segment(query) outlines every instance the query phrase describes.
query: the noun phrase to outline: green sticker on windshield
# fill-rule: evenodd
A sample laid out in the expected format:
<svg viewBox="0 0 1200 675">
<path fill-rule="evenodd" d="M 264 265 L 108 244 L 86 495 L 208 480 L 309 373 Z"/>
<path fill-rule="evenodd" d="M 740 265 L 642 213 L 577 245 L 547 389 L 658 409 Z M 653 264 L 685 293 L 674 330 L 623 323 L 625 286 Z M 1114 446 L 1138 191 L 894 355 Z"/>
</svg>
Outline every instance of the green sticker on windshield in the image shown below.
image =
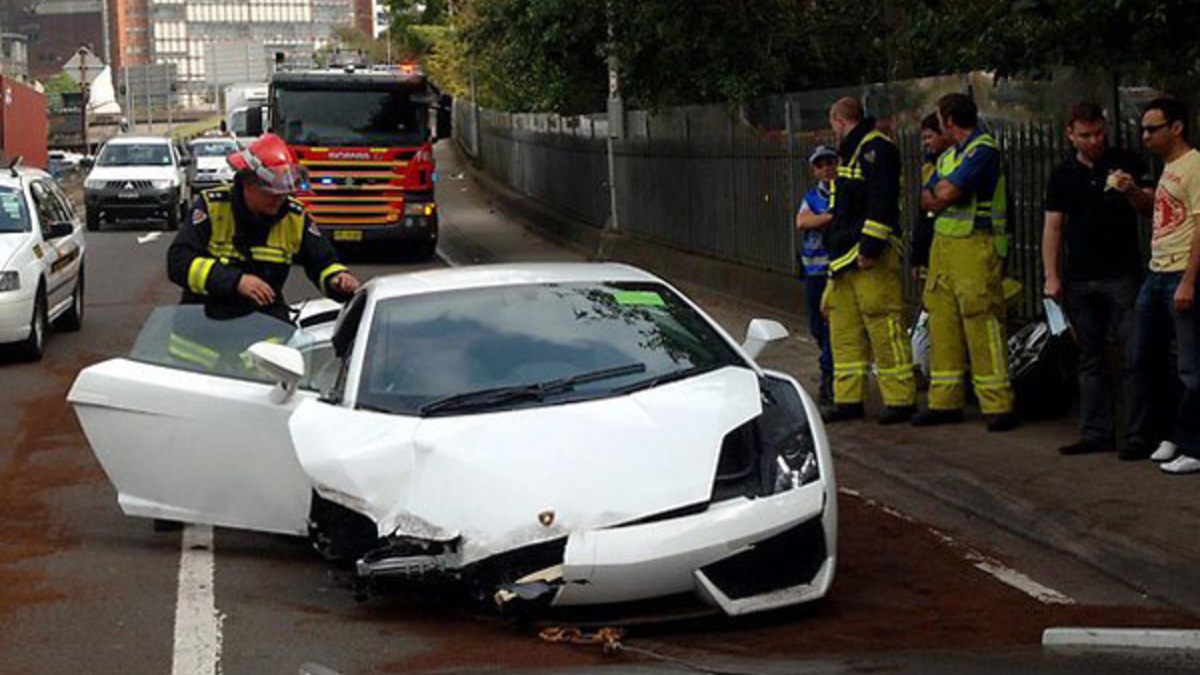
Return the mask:
<svg viewBox="0 0 1200 675">
<path fill-rule="evenodd" d="M 659 307 L 666 306 L 660 294 L 650 291 L 614 291 L 613 296 L 619 305 L 628 306 L 654 306 Z"/>
</svg>

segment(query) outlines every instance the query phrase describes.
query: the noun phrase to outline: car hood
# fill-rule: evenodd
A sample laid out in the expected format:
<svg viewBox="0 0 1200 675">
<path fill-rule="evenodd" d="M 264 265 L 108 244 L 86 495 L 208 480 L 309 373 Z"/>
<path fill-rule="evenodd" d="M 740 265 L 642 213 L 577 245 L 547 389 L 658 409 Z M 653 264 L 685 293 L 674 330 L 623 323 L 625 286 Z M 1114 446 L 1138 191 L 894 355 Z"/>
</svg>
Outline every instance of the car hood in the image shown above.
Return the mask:
<svg viewBox="0 0 1200 675">
<path fill-rule="evenodd" d="M 724 435 L 761 412 L 757 374 L 746 368 L 731 367 L 625 396 L 530 409 L 434 418 L 410 417 L 347 409 L 312 400 L 299 405 L 289 423 L 298 459 L 322 496 L 374 519 L 381 536 L 395 534 L 442 541 L 461 537 L 464 564 L 530 543 L 561 537 L 573 531 L 612 526 L 708 501 Z"/>
<path fill-rule="evenodd" d="M 30 233 L 26 232 L 18 233 L 0 233 L 0 270 L 7 269 L 9 262 L 15 253 L 23 246 L 27 246 L 30 239 Z"/>
<path fill-rule="evenodd" d="M 89 180 L 119 181 L 124 180 L 150 180 L 167 179 L 176 177 L 176 169 L 172 166 L 114 166 L 112 167 L 94 167 L 88 176 Z"/>
</svg>

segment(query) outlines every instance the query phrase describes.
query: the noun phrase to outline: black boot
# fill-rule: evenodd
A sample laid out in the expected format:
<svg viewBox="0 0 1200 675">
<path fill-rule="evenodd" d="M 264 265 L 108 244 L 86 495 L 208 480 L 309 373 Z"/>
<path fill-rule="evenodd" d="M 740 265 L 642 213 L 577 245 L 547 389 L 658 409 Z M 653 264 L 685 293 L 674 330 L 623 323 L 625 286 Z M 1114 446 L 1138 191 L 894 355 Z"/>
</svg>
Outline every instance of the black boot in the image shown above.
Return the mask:
<svg viewBox="0 0 1200 675">
<path fill-rule="evenodd" d="M 818 404 L 824 407 L 834 406 L 833 379 L 832 372 L 822 371 L 819 391 Z"/>
<path fill-rule="evenodd" d="M 987 420 L 986 427 L 988 432 L 1003 432 L 1013 430 L 1019 425 L 1019 421 L 1015 415 L 1011 412 L 992 415 L 987 416 Z"/>
<path fill-rule="evenodd" d="M 955 423 L 960 423 L 963 419 L 963 412 L 959 409 L 952 410 L 936 409 L 928 409 L 912 417 L 911 422 L 913 426 L 921 427 Z"/>
<path fill-rule="evenodd" d="M 842 404 L 837 404 L 822 409 L 821 411 L 823 420 L 828 423 L 860 419 L 865 416 L 865 411 L 862 403 Z"/>
<path fill-rule="evenodd" d="M 914 416 L 916 409 L 914 405 L 908 405 L 906 406 L 887 406 L 884 411 L 879 417 L 877 421 L 879 425 L 893 425 L 909 421 Z"/>
</svg>

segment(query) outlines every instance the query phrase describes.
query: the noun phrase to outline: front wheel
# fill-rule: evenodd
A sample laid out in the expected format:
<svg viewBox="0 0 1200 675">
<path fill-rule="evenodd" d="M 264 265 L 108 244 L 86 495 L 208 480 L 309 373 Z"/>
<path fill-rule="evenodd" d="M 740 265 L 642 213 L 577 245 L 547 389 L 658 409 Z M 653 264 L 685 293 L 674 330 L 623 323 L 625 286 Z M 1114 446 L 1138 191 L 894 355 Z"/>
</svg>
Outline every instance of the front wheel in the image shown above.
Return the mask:
<svg viewBox="0 0 1200 675">
<path fill-rule="evenodd" d="M 65 331 L 75 332 L 81 329 L 84 315 L 84 304 L 85 282 L 84 268 L 81 264 L 74 291 L 71 298 L 71 307 L 57 321 L 57 327 Z"/>
<path fill-rule="evenodd" d="M 30 324 L 30 332 L 26 340 L 19 344 L 18 350 L 25 360 L 33 362 L 40 361 L 44 354 L 46 335 L 48 330 L 47 305 L 44 289 L 39 287 L 36 297 Z"/>
<path fill-rule="evenodd" d="M 98 231 L 100 228 L 100 216 L 99 211 L 91 208 L 86 208 L 86 227 L 88 231 Z"/>
<path fill-rule="evenodd" d="M 424 241 L 415 247 L 415 255 L 418 260 L 424 261 L 432 259 L 435 255 L 437 242 L 436 240 L 432 240 L 428 241 Z"/>
<path fill-rule="evenodd" d="M 168 211 L 166 222 L 166 229 L 170 231 L 177 230 L 182 217 L 181 213 L 182 203 L 179 203 L 172 206 Z"/>
</svg>

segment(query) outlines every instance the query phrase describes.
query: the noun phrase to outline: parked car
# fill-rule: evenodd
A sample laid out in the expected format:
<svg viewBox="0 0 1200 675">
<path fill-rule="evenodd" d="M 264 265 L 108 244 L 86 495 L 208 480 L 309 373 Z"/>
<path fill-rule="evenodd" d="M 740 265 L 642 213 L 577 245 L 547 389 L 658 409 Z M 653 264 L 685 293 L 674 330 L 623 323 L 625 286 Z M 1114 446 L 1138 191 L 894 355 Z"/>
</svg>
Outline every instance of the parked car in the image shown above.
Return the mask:
<svg viewBox="0 0 1200 675">
<path fill-rule="evenodd" d="M 233 181 L 234 172 L 227 160 L 228 156 L 238 151 L 240 147 L 236 141 L 227 137 L 200 137 L 189 142 L 188 149 L 194 160 L 195 168 L 192 181 L 193 193 Z"/>
<path fill-rule="evenodd" d="M 175 229 L 190 205 L 191 194 L 187 173 L 191 162 L 170 139 L 163 137 L 130 137 L 120 136 L 107 142 L 92 162 L 84 161 L 90 172 L 84 183 L 87 229 L 98 230 L 105 221 L 162 219 L 168 229 Z"/>
<path fill-rule="evenodd" d="M 150 318 L 130 355 L 82 370 L 68 397 L 126 515 L 309 536 L 326 555 L 352 561 L 362 588 L 451 583 L 506 606 L 573 605 L 634 601 L 688 592 L 732 615 L 806 602 L 824 596 L 834 576 L 837 526 L 835 479 L 828 442 L 813 399 L 786 373 L 761 369 L 754 359 L 765 345 L 788 334 L 778 322 L 753 320 L 741 345 L 680 292 L 645 271 L 616 264 L 533 264 L 450 269 L 381 277 L 371 281 L 339 312 L 310 304 L 294 326 L 260 314 L 218 321 L 196 305 L 159 308 Z"/>
<path fill-rule="evenodd" d="M 85 243 L 83 228 L 68 199 L 56 182 L 48 173 L 33 168 L 5 168 L 0 171 L 0 343 L 13 344 L 22 357 L 36 361 L 43 356 L 48 329 L 52 323 L 63 330 L 73 331 L 81 329 L 84 313 L 85 277 L 84 273 Z"/>
<path fill-rule="evenodd" d="M 62 178 L 72 174 L 78 170 L 83 157 L 82 154 L 59 150 L 53 150 L 48 152 L 48 161 L 47 170 L 50 175 L 56 178 Z"/>
</svg>

